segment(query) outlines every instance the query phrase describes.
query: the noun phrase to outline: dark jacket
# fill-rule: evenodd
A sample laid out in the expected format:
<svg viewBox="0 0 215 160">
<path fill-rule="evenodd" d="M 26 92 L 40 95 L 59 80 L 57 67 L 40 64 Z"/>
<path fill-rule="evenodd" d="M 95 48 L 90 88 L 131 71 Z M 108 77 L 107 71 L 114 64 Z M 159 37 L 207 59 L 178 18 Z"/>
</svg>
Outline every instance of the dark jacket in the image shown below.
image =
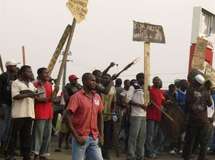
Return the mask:
<svg viewBox="0 0 215 160">
<path fill-rule="evenodd" d="M 186 101 L 186 105 L 188 110 L 187 116 L 188 114 L 188 123 L 191 125 L 199 125 L 208 124 L 207 107 L 212 105 L 212 102 L 209 91 L 204 88 L 197 88 L 190 86 L 187 91 Z"/>
<path fill-rule="evenodd" d="M 3 104 L 11 105 L 12 104 L 11 91 L 11 85 L 13 80 L 15 80 L 15 78 L 11 76 L 6 72 L 5 72 L 1 74 L 0 77 L 0 105 Z"/>
</svg>

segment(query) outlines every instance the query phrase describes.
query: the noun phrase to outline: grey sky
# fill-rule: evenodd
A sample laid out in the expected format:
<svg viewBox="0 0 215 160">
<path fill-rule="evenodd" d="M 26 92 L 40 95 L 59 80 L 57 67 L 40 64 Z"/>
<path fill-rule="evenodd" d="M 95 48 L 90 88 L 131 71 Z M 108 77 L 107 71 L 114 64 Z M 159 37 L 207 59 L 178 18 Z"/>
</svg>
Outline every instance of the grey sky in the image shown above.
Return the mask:
<svg viewBox="0 0 215 160">
<path fill-rule="evenodd" d="M 73 63 L 69 63 L 68 69 L 68 73 L 74 73 L 80 76 L 83 72 L 90 71 L 96 68 L 103 69 L 112 61 L 118 63 L 119 67 L 112 70 L 113 73 L 118 71 L 125 65 L 137 57 L 141 57 L 142 60 L 139 62 L 127 72 L 123 74 L 123 78 L 133 78 L 136 73 L 143 71 L 143 44 L 144 43 L 132 41 L 132 20 L 163 25 L 167 43 L 165 45 L 159 44 L 151 44 L 151 70 L 152 76 L 158 75 L 164 80 L 165 86 L 176 78 L 184 78 L 187 72 L 190 42 L 191 38 L 192 16 L 194 6 L 203 6 L 215 12 L 215 0 L 121 0 L 89 0 L 89 11 L 85 21 L 77 25 L 71 47 Z M 51 56 L 54 51 L 66 25 L 72 22 L 72 16 L 66 6 L 66 0 L 0 0 L 0 53 L 3 57 L 3 60 L 14 59 L 21 62 L 21 46 L 25 44 L 27 55 L 27 63 L 31 65 L 35 72 L 38 67 L 47 66 Z M 55 70 L 55 74 L 59 67 L 59 63 Z"/>
</svg>

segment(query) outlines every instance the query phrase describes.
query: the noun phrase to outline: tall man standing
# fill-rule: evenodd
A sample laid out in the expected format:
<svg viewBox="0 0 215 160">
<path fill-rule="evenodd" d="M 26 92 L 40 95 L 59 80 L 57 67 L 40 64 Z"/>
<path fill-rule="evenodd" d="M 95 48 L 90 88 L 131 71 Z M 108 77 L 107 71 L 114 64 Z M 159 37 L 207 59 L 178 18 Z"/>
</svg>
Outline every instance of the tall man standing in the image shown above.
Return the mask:
<svg viewBox="0 0 215 160">
<path fill-rule="evenodd" d="M 90 73 L 85 73 L 82 78 L 83 85 L 83 89 L 74 94 L 70 99 L 67 109 L 67 116 L 69 125 L 73 136 L 72 143 L 72 160 L 84 160 L 85 158 L 88 160 L 103 160 L 101 150 L 98 145 L 99 139 L 102 140 L 103 138 L 102 123 L 103 123 L 102 119 L 102 115 L 103 105 L 100 96 L 95 92 L 96 86 L 96 81 L 95 77 Z"/>
<path fill-rule="evenodd" d="M 145 153 L 144 147 L 146 136 L 146 108 L 144 105 L 144 94 L 143 90 L 138 83 L 139 82 L 134 82 L 132 86 L 130 87 L 129 91 L 131 91 L 132 96 L 128 96 L 128 100 L 131 107 L 130 126 L 129 131 L 128 150 L 128 160 L 133 160 L 135 159 L 140 160 L 144 160 L 144 151 Z"/>
<path fill-rule="evenodd" d="M 207 114 L 207 106 L 211 106 L 212 105 L 212 101 L 210 96 L 210 92 L 203 86 L 205 80 L 203 76 L 204 75 L 198 74 L 194 77 L 194 80 L 190 82 L 190 85 L 187 91 L 186 103 L 187 111 L 187 117 L 188 121 L 185 140 L 183 155 L 184 160 L 190 160 L 194 145 L 196 141 L 198 141 L 200 145 L 200 150 L 198 158 L 198 160 L 206 160 L 206 155 L 208 143 L 209 138 L 208 137 L 210 123 L 209 122 Z"/>
<path fill-rule="evenodd" d="M 11 87 L 12 81 L 14 81 L 17 77 L 17 63 L 13 61 L 9 61 L 7 62 L 6 63 L 6 72 L 2 73 L 0 76 L 0 108 L 2 115 L 2 119 L 0 116 L 0 121 L 2 121 L 2 126 L 0 126 L 0 144 L 5 145 L 5 144 L 8 139 L 8 135 L 10 126 L 11 118 L 11 107 L 12 103 L 11 92 Z"/>
<path fill-rule="evenodd" d="M 150 95 L 150 101 L 152 102 L 147 108 L 147 129 L 146 148 L 146 152 L 147 156 L 151 158 L 155 158 L 156 157 L 158 145 L 155 144 L 155 142 L 159 142 L 161 141 L 160 138 L 162 137 L 158 137 L 159 131 L 159 123 L 161 119 L 161 113 L 160 109 L 161 109 L 165 99 L 163 93 L 160 89 L 162 85 L 162 82 L 160 78 L 158 77 L 154 77 L 153 80 L 153 85 L 150 89 L 149 91 Z M 159 138 L 156 140 L 154 139 Z"/>
<path fill-rule="evenodd" d="M 23 160 L 30 160 L 31 146 L 32 137 L 31 133 L 32 129 L 32 124 L 34 117 L 35 119 L 34 104 L 34 99 L 37 95 L 35 92 L 36 90 L 34 86 L 31 82 L 33 75 L 32 71 L 30 66 L 24 65 L 26 66 L 22 66 L 20 70 L 20 74 L 18 79 L 12 83 L 12 119 L 11 134 L 9 140 L 9 145 L 7 149 L 7 155 L 6 160 L 14 160 L 14 154 L 16 147 L 16 139 L 18 132 L 19 134 L 19 138 L 21 154 L 23 156 Z"/>
<path fill-rule="evenodd" d="M 38 76 L 38 79 L 34 84 L 38 91 L 43 92 L 43 94 L 42 94 L 36 98 L 35 109 L 35 117 L 33 135 L 33 147 L 34 159 L 36 160 L 40 158 L 40 160 L 47 159 L 46 157 L 49 155 L 48 150 L 49 144 L 51 139 L 52 125 L 53 112 L 52 103 L 52 85 L 49 81 L 48 69 L 44 68 L 39 68 L 37 72 Z"/>
</svg>

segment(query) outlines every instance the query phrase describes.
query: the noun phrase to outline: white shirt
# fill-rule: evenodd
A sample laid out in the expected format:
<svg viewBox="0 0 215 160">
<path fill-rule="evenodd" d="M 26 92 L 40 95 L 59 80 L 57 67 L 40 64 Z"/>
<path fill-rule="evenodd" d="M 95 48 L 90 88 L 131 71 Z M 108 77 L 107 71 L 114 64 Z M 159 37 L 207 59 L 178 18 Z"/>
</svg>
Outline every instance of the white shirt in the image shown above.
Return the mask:
<svg viewBox="0 0 215 160">
<path fill-rule="evenodd" d="M 132 85 L 129 89 L 127 96 L 128 101 L 132 101 L 131 100 L 136 103 L 139 104 L 144 104 L 144 94 L 143 89 L 135 89 Z M 146 117 L 146 111 L 140 107 L 131 105 L 131 116 Z M 133 96 L 132 94 L 133 92 Z"/>
<path fill-rule="evenodd" d="M 34 103 L 34 99 L 30 98 L 26 98 L 18 100 L 13 99 L 16 96 L 20 94 L 20 91 L 27 90 L 36 91 L 36 89 L 33 84 L 34 83 L 29 82 L 28 86 L 23 82 L 19 80 L 17 80 L 12 83 L 12 119 L 13 118 L 35 118 Z"/>
</svg>

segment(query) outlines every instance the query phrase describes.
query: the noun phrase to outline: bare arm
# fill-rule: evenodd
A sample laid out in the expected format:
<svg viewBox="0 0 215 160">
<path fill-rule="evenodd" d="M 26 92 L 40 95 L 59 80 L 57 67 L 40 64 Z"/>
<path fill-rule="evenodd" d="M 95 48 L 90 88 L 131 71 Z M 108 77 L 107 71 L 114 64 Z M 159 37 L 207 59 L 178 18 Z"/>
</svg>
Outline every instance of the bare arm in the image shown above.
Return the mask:
<svg viewBox="0 0 215 160">
<path fill-rule="evenodd" d="M 26 98 L 35 98 L 35 97 L 34 93 L 21 93 L 13 97 L 13 99 L 18 100 L 20 100 Z"/>
<path fill-rule="evenodd" d="M 78 134 L 76 130 L 73 125 L 72 120 L 73 114 L 69 111 L 67 109 L 67 111 L 66 115 L 69 127 L 73 136 L 77 142 L 81 145 L 83 145 L 85 143 L 85 139 L 84 139 L 80 136 Z"/>
</svg>

